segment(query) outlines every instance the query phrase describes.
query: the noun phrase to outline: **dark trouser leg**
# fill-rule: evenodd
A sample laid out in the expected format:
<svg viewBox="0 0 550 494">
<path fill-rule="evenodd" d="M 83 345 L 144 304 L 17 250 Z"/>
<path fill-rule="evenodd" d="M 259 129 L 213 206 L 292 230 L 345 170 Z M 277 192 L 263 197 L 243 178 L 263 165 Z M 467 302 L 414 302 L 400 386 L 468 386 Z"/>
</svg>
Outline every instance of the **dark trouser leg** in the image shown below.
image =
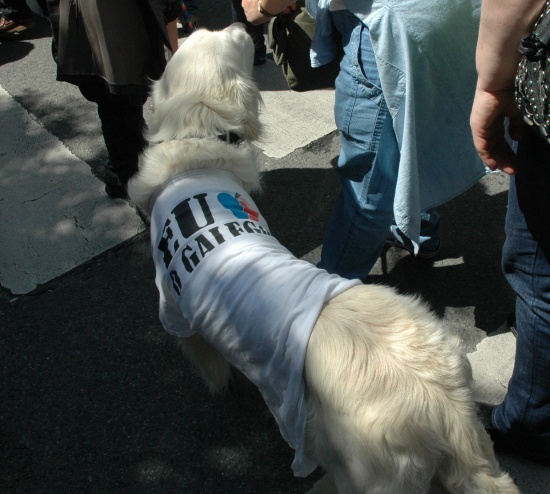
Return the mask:
<svg viewBox="0 0 550 494">
<path fill-rule="evenodd" d="M 138 170 L 138 157 L 145 147 L 145 140 L 143 134 L 145 123 L 143 116 L 143 105 L 147 98 L 144 94 L 116 95 L 111 93 L 102 81 L 98 80 L 88 84 L 79 86 L 80 91 L 87 100 L 94 102 L 98 105 L 98 114 L 100 118 L 103 136 L 108 152 L 111 172 L 115 173 L 115 177 L 125 189 L 128 179 Z M 106 183 L 108 184 L 109 177 L 106 177 Z"/>
<path fill-rule="evenodd" d="M 503 269 L 508 282 L 516 293 L 516 313 L 517 335 L 515 365 L 506 396 L 502 404 L 496 408 L 493 417 L 494 424 L 511 441 L 518 452 L 526 456 L 550 464 L 550 147 L 527 129 L 518 146 L 518 170 L 510 183 L 508 210 L 506 218 L 506 239 L 503 250 Z"/>
</svg>

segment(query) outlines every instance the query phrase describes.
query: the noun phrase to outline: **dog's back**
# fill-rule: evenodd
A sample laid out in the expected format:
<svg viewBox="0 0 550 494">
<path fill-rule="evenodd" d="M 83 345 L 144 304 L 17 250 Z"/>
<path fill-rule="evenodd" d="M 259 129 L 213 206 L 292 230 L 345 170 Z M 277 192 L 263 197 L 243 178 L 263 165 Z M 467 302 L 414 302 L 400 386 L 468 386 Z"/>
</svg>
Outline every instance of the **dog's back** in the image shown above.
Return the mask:
<svg viewBox="0 0 550 494">
<path fill-rule="evenodd" d="M 433 477 L 437 475 L 450 492 L 476 494 L 519 492 L 509 477 L 500 471 L 488 436 L 477 419 L 470 389 L 471 371 L 457 338 L 449 335 L 440 328 L 437 320 L 418 299 L 398 295 L 391 289 L 381 286 L 365 285 L 352 288 L 327 303 L 312 333 L 307 351 L 305 368 L 309 417 L 307 440 L 310 454 L 331 473 L 340 493 L 427 493 Z"/>
</svg>

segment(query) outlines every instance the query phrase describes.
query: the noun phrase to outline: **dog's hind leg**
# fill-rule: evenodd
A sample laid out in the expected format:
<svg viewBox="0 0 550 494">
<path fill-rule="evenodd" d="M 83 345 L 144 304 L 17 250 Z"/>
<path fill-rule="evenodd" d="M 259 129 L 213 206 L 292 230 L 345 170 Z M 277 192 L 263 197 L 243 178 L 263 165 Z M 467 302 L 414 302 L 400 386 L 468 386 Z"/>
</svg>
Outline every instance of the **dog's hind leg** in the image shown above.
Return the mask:
<svg viewBox="0 0 550 494">
<path fill-rule="evenodd" d="M 338 311 L 338 324 L 331 318 L 328 325 L 326 315 L 319 318 L 310 338 L 305 362 L 306 396 L 308 415 L 306 434 L 306 454 L 325 468 L 336 486 L 339 494 L 426 494 L 436 470 L 440 456 L 438 451 L 433 452 L 427 447 L 420 448 L 417 444 L 417 427 L 408 420 L 410 413 L 400 414 L 404 406 L 397 395 L 388 392 L 380 386 L 373 385 L 372 371 L 380 368 L 369 364 L 367 353 L 361 346 L 369 343 L 355 339 L 356 330 L 341 323 L 346 315 Z M 354 311 L 347 315 L 350 320 L 355 320 L 357 315 Z M 369 333 L 361 331 L 367 338 Z"/>
<path fill-rule="evenodd" d="M 227 389 L 231 376 L 231 366 L 220 352 L 198 334 L 196 334 L 188 338 L 181 339 L 180 344 L 184 354 L 200 377 L 204 380 L 208 387 L 211 394 L 223 394 Z"/>
<path fill-rule="evenodd" d="M 306 435 L 307 453 L 324 467 L 336 488 L 338 494 L 427 494 L 438 462 L 437 456 L 421 457 L 403 449 L 398 449 L 387 443 L 373 430 L 377 426 L 370 427 L 361 420 L 356 421 L 351 417 L 335 416 L 330 409 L 318 402 L 312 395 L 308 393 L 308 425 Z"/>
<path fill-rule="evenodd" d="M 441 465 L 438 476 L 442 484 L 453 494 L 519 494 L 519 490 L 514 483 L 510 476 L 501 470 L 494 454 L 493 447 L 489 436 L 478 419 L 471 403 L 470 406 L 449 408 L 445 417 L 450 452 Z"/>
</svg>

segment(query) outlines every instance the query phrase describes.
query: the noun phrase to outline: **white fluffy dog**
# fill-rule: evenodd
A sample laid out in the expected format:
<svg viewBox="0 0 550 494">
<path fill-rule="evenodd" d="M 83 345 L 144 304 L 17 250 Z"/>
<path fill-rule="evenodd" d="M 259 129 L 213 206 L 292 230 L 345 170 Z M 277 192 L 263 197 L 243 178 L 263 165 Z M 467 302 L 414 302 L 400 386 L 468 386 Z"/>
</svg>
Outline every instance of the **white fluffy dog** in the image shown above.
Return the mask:
<svg viewBox="0 0 550 494">
<path fill-rule="evenodd" d="M 340 493 L 363 493 L 410 494 L 428 492 L 435 477 L 452 493 L 519 493 L 509 476 L 499 469 L 489 437 L 478 420 L 470 389 L 471 371 L 457 338 L 444 331 L 437 320 L 418 299 L 400 295 L 390 288 L 341 279 L 294 257 L 274 239 L 248 192 L 260 186 L 254 150 L 247 144 L 260 136 L 258 113 L 261 97 L 252 79 L 253 44 L 241 25 L 235 24 L 220 32 L 196 31 L 179 49 L 152 90 L 153 113 L 148 130 L 149 146 L 140 159 L 139 173 L 129 181 L 129 193 L 134 202 L 151 217 L 151 239 L 160 296 L 160 318 L 166 330 L 180 337 L 186 355 L 213 392 L 224 392 L 234 365 L 258 386 L 284 437 L 295 450 L 294 473 L 304 477 L 320 464 L 328 471 Z"/>
</svg>

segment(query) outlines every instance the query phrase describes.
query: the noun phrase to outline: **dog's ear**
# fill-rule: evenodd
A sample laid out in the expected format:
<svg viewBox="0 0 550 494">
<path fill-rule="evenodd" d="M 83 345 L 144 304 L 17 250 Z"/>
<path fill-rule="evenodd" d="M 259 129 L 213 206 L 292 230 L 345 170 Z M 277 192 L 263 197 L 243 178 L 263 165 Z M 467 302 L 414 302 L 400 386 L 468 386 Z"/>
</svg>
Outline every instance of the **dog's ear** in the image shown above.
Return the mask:
<svg viewBox="0 0 550 494">
<path fill-rule="evenodd" d="M 261 132 L 261 124 L 259 119 L 260 107 L 263 102 L 260 92 L 255 83 L 250 78 L 239 76 L 235 78 L 229 91 L 231 92 L 230 100 L 235 103 L 239 115 L 236 124 L 237 128 L 233 128 L 233 132 L 246 139 L 253 141 L 259 139 Z"/>
</svg>

